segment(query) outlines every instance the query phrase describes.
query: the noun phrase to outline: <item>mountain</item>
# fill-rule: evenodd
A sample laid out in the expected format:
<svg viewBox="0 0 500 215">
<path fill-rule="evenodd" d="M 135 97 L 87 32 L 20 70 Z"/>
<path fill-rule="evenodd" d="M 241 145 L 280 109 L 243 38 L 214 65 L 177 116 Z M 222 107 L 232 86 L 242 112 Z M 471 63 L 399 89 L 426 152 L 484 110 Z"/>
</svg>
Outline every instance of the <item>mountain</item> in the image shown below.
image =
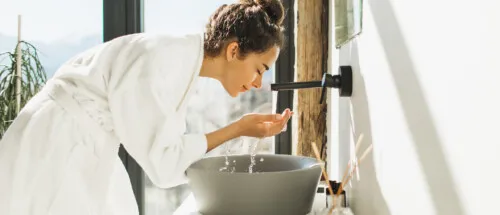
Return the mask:
<svg viewBox="0 0 500 215">
<path fill-rule="evenodd" d="M 91 35 L 76 41 L 59 41 L 50 43 L 46 43 L 38 41 L 27 41 L 36 47 L 39 51 L 40 58 L 41 62 L 45 69 L 48 77 L 52 77 L 52 76 L 61 64 L 62 64 L 66 61 L 71 57 L 85 50 L 101 43 L 102 43 L 102 39 L 101 35 Z M 13 52 L 18 38 L 1 34 L 0 35 L 0 53 L 9 52 Z"/>
</svg>

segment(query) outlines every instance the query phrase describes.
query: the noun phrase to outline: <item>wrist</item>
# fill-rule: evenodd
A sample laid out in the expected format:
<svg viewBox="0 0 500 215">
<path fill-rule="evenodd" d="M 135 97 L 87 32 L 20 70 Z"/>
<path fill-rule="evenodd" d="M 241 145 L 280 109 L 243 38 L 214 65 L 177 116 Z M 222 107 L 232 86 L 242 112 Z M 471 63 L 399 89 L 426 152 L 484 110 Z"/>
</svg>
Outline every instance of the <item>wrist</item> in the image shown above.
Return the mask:
<svg viewBox="0 0 500 215">
<path fill-rule="evenodd" d="M 243 130 L 239 123 L 235 122 L 225 127 L 210 133 L 206 134 L 207 140 L 207 151 L 211 151 L 211 150 L 228 141 L 241 136 L 241 133 Z"/>
<path fill-rule="evenodd" d="M 229 125 L 229 126 L 231 129 L 233 138 L 237 138 L 241 136 L 244 136 L 244 130 L 242 125 L 240 121 L 238 120 Z"/>
</svg>

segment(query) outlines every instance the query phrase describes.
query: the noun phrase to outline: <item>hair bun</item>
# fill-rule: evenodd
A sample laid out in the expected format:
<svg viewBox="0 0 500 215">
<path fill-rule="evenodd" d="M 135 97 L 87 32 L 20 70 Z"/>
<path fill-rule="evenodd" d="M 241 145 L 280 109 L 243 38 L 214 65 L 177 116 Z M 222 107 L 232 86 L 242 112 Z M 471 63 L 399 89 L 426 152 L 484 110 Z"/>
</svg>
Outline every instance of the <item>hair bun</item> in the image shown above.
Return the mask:
<svg viewBox="0 0 500 215">
<path fill-rule="evenodd" d="M 262 8 L 262 10 L 266 12 L 270 19 L 271 23 L 281 26 L 284 19 L 284 9 L 283 5 L 280 0 L 240 0 L 240 3 L 252 4 L 256 4 Z"/>
<path fill-rule="evenodd" d="M 262 7 L 262 8 L 268 15 L 271 20 L 271 22 L 279 26 L 283 24 L 282 23 L 284 18 L 284 9 L 283 5 L 280 0 L 255 0 L 256 3 Z"/>
</svg>

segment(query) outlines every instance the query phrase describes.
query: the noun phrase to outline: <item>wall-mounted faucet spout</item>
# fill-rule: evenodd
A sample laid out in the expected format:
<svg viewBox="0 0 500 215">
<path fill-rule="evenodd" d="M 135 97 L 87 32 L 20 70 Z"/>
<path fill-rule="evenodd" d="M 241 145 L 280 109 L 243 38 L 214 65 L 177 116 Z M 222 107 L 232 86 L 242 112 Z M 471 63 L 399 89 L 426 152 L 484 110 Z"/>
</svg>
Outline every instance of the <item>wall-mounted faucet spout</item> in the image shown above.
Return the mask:
<svg viewBox="0 0 500 215">
<path fill-rule="evenodd" d="M 297 89 L 312 88 L 322 88 L 322 92 L 320 100 L 320 103 L 322 103 L 324 99 L 325 92 L 327 87 L 330 88 L 335 88 L 339 89 L 339 95 L 342 97 L 350 97 L 352 94 L 352 87 L 353 83 L 352 70 L 351 66 L 339 66 L 339 75 L 333 75 L 324 73 L 323 77 L 321 81 L 296 82 L 283 83 L 279 83 L 271 84 L 271 90 L 276 91 L 293 90 Z"/>
<path fill-rule="evenodd" d="M 322 87 L 322 81 L 311 81 L 307 82 L 293 82 L 287 83 L 271 84 L 271 90 L 274 91 L 279 91 L 292 90 L 306 88 L 318 88 Z"/>
</svg>

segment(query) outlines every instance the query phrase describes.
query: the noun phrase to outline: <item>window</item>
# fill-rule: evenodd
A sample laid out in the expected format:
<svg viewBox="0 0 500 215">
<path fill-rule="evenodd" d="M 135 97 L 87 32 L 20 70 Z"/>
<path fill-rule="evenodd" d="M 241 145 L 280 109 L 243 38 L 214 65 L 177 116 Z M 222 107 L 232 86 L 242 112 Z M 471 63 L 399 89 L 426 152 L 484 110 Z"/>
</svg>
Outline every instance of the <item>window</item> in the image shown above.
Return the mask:
<svg viewBox="0 0 500 215">
<path fill-rule="evenodd" d="M 75 0 L 69 1 L 49 0 L 39 1 L 18 0 L 2 2 L 2 8 L 10 8 L 7 10 L 3 10 L 0 14 L 0 20 L 2 20 L 2 28 L 0 28 L 0 53 L 9 52 L 14 51 L 17 43 L 18 17 L 19 13 L 21 16 L 21 39 L 32 44 L 38 49 L 40 55 L 40 59 L 49 79 L 53 75 L 60 65 L 74 55 L 98 44 L 102 43 L 102 1 L 98 0 Z"/>
<path fill-rule="evenodd" d="M 253 112 L 268 113 L 273 112 L 272 97 L 270 86 L 273 78 L 274 66 L 263 76 L 263 87 L 259 89 L 254 89 L 236 98 L 231 98 L 216 80 L 205 78 L 200 78 L 197 84 L 195 92 L 188 105 L 187 133 L 206 133 L 220 128 L 238 119 L 244 114 Z M 179 34 L 201 32 L 210 16 L 219 6 L 236 2 L 236 0 L 196 0 L 186 1 L 165 0 L 161 1 L 144 1 L 144 32 Z M 145 188 L 144 195 L 144 211 L 146 215 L 172 214 L 189 193 L 188 185 L 183 185 L 169 189 L 160 189 L 155 187 L 145 175 L 144 184 Z M 260 140 L 251 138 L 241 138 L 229 142 L 210 152 L 208 156 L 223 155 L 226 150 L 225 146 L 229 146 L 230 154 L 249 154 L 251 145 Z M 258 145 L 256 152 L 260 154 L 267 153 L 274 153 L 274 138 L 265 138 Z"/>
<path fill-rule="evenodd" d="M 336 48 L 340 48 L 341 46 L 346 44 L 350 41 L 355 37 L 361 33 L 362 29 L 362 12 L 363 0 L 347 0 L 349 1 L 341 0 L 334 0 L 335 26 L 335 42 Z"/>
</svg>

